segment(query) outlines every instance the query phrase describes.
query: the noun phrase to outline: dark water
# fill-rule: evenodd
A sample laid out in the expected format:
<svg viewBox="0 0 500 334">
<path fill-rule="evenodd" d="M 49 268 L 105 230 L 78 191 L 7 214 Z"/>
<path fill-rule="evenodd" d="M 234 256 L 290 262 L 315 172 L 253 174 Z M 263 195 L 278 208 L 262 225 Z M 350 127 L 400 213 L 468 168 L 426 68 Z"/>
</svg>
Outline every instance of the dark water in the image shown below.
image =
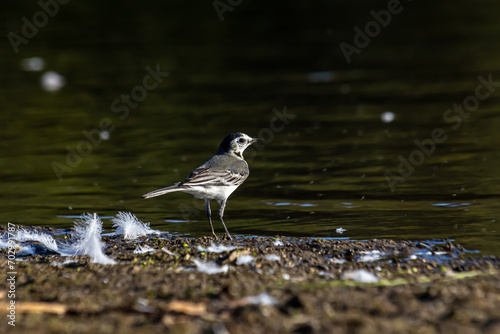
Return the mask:
<svg viewBox="0 0 500 334">
<path fill-rule="evenodd" d="M 0 222 L 63 227 L 72 226 L 74 218 L 84 212 L 95 212 L 105 218 L 129 210 L 154 228 L 192 236 L 210 235 L 202 203 L 180 193 L 143 201 L 139 195 L 184 179 L 190 171 L 214 154 L 222 137 L 235 130 L 266 138 L 266 144 L 246 153 L 252 175 L 230 198 L 226 210 L 226 222 L 232 234 L 411 239 L 451 238 L 470 249 L 500 256 L 500 152 L 500 40 L 499 3 L 490 1 L 401 2 L 385 27 L 372 25 L 370 42 L 361 38 L 348 64 L 339 45 L 344 42 L 355 46 L 355 26 L 363 29 L 373 18 L 369 11 L 387 9 L 387 1 L 273 2 L 244 1 L 220 18 L 211 3 L 106 1 L 71 2 L 65 5 L 26 43 L 20 43 L 17 55 L 7 37 L 2 40 L 0 94 L 3 125 L 0 135 Z M 22 16 L 30 20 L 42 9 L 34 2 L 18 1 L 2 9 L 3 32 L 22 35 Z M 40 86 L 42 74 L 52 70 L 65 77 L 65 86 L 50 93 Z M 25 71 L 22 59 L 41 57 L 46 64 L 43 71 Z M 394 121 L 384 122 L 381 115 L 394 115 Z M 157 69 L 165 74 L 144 78 Z M 222 234 L 220 223 L 215 220 L 216 229 Z M 347 230 L 342 235 L 335 231 L 340 227 Z"/>
</svg>

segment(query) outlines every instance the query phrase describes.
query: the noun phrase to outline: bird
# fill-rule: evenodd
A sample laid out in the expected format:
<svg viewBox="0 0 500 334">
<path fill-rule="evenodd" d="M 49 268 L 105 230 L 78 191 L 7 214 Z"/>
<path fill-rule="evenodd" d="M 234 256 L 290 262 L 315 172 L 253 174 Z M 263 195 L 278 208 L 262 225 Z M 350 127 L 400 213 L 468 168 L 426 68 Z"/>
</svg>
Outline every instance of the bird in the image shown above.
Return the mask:
<svg viewBox="0 0 500 334">
<path fill-rule="evenodd" d="M 247 163 L 244 159 L 243 154 L 246 148 L 255 143 L 263 140 L 259 138 L 253 138 L 241 132 L 236 132 L 228 135 L 223 139 L 218 149 L 217 153 L 200 166 L 192 171 L 184 181 L 175 184 L 171 186 L 155 190 L 141 196 L 146 199 L 162 195 L 173 192 L 182 192 L 190 194 L 196 198 L 205 200 L 206 208 L 206 214 L 208 218 L 213 236 L 217 239 L 212 222 L 211 215 L 210 200 L 216 200 L 220 206 L 218 213 L 220 219 L 225 230 L 225 237 L 231 240 L 231 236 L 224 222 L 223 217 L 226 204 L 228 197 L 246 180 L 249 175 L 249 168 Z"/>
</svg>

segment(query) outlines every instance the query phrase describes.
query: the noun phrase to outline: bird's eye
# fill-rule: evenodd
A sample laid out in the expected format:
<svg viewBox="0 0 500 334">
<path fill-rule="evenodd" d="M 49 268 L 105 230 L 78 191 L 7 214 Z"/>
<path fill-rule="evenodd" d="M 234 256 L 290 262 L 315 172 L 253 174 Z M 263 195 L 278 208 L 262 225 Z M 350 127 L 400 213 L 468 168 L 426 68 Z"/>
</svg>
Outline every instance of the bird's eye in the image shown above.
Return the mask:
<svg viewBox="0 0 500 334">
<path fill-rule="evenodd" d="M 241 138 L 237 141 L 241 144 L 243 144 L 247 141 L 243 138 Z"/>
</svg>

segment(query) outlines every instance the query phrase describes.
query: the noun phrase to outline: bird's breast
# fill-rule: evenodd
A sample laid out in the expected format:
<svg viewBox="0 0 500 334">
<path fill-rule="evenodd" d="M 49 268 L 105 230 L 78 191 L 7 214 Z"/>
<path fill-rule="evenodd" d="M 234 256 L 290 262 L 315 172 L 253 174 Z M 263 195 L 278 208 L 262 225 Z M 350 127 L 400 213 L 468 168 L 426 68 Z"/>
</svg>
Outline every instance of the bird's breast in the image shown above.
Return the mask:
<svg viewBox="0 0 500 334">
<path fill-rule="evenodd" d="M 232 185 L 228 186 L 215 186 L 193 187 L 187 191 L 195 197 L 201 199 L 207 199 L 221 201 L 225 200 L 235 191 L 238 186 L 236 185 Z"/>
</svg>

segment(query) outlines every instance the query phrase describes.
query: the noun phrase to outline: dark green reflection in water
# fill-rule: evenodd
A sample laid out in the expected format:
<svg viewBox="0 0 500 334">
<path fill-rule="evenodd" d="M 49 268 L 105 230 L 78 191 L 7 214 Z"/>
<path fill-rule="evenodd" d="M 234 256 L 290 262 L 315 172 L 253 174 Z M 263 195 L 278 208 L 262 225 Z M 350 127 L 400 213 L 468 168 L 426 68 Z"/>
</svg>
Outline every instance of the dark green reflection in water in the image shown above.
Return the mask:
<svg viewBox="0 0 500 334">
<path fill-rule="evenodd" d="M 474 93 L 480 75 L 500 82 L 500 24 L 496 18 L 500 5 L 490 1 L 441 3 L 403 3 L 404 10 L 347 64 L 338 45 L 343 41 L 353 44 L 354 26 L 362 27 L 371 19 L 370 10 L 382 10 L 387 2 L 332 2 L 317 4 L 278 2 L 264 4 L 244 2 L 220 22 L 209 1 L 200 7 L 190 7 L 183 2 L 160 3 L 112 2 L 70 2 L 15 55 L 5 38 L 1 52 L 2 77 L 0 92 L 4 128 L 0 131 L 1 221 L 22 224 L 71 227 L 73 216 L 93 211 L 107 218 L 122 210 L 131 211 L 155 228 L 193 236 L 210 235 L 202 205 L 183 193 L 142 201 L 140 194 L 181 180 L 215 152 L 221 139 L 229 132 L 242 131 L 254 136 L 272 125 L 274 107 L 297 116 L 280 131 L 274 132 L 264 149 L 248 154 L 251 176 L 230 198 L 226 211 L 228 229 L 235 234 L 260 235 L 299 235 L 325 237 L 417 239 L 452 238 L 469 248 L 500 255 L 499 220 L 499 127 L 500 87 L 458 126 L 442 119 L 445 111 Z M 52 168 L 53 161 L 65 163 L 67 145 L 74 149 L 85 138 L 81 131 L 95 129 L 103 118 L 109 118 L 115 127 L 108 140 L 103 141 L 59 182 Z M 417 147 L 413 141 L 428 139 L 435 128 L 443 128 L 448 138 L 392 192 L 383 173 L 397 173 L 400 155 L 407 159 Z M 171 74 L 122 120 L 111 110 L 111 103 L 143 82 L 146 66 L 158 66 Z M 48 68 L 65 76 L 67 86 L 50 94 L 39 87 L 40 72 L 24 72 L 20 66 L 22 59 L 35 56 L 44 58 Z M 41 9 L 34 3 L 17 2 L 1 12 L 6 31 L 19 31 L 20 19 Z M 390 123 L 381 122 L 381 113 L 392 110 L 396 119 Z M 348 230 L 342 236 L 334 231 L 340 227 Z M 189 222 L 180 210 L 189 213 Z"/>
</svg>

